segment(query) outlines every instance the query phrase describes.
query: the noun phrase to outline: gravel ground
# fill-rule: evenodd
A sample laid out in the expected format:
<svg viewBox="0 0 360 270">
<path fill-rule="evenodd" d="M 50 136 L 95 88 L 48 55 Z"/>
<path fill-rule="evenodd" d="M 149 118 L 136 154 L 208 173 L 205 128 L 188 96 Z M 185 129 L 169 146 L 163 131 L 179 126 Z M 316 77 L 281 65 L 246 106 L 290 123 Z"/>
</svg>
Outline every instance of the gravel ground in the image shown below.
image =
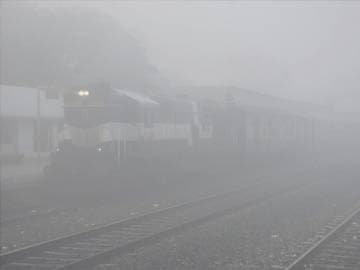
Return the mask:
<svg viewBox="0 0 360 270">
<path fill-rule="evenodd" d="M 13 217 L 46 212 L 50 209 L 65 209 L 54 214 L 28 219 L 23 219 L 19 222 L 1 223 L 1 252 L 5 252 L 72 233 L 83 231 L 99 225 L 145 213 L 158 209 L 226 191 L 251 183 L 260 178 L 271 175 L 275 178 L 285 175 L 309 166 L 309 164 L 301 164 L 291 161 L 285 170 L 275 170 L 270 162 L 264 163 L 262 167 L 256 170 L 245 162 L 240 166 L 232 166 L 218 168 L 204 165 L 196 170 L 190 170 L 177 174 L 177 179 L 170 179 L 170 174 L 163 170 L 163 178 L 157 179 L 151 182 L 142 183 L 138 181 L 131 185 L 125 186 L 124 182 L 107 184 L 99 188 L 85 187 L 81 191 L 69 189 L 67 186 L 59 187 L 54 191 L 46 190 L 46 185 L 41 187 L 37 185 L 28 190 L 22 188 L 18 190 L 4 191 L 5 200 L 2 195 L 2 220 Z M 168 168 L 168 172 L 172 172 L 175 168 Z M 223 179 L 225 169 L 227 178 Z M 178 178 L 184 178 L 183 182 Z"/>
<path fill-rule="evenodd" d="M 44 189 L 37 190 L 33 188 L 29 196 L 23 189 L 18 196 L 4 192 L 17 204 L 24 204 L 27 212 L 38 211 L 36 207 L 41 207 L 45 209 L 53 208 L 57 206 L 66 208 L 71 206 L 72 210 L 65 210 L 56 214 L 6 225 L 1 224 L 1 252 L 5 252 L 72 233 L 79 232 L 120 219 L 126 218 L 176 204 L 232 189 L 239 186 L 248 184 L 259 178 L 274 179 L 296 174 L 306 168 L 316 166 L 308 160 L 280 162 L 286 166 L 280 170 L 274 161 L 268 161 L 254 167 L 251 162 L 243 162 L 238 166 L 234 163 L 227 167 L 216 167 L 205 164 L 197 170 L 184 171 L 173 179 L 163 170 L 161 174 L 167 176 L 147 183 L 137 181 L 125 188 L 124 182 L 120 182 L 104 185 L 99 189 L 84 186 L 81 192 L 70 190 L 67 186 L 57 189 L 55 193 L 48 192 L 44 194 Z M 14 212 L 11 206 L 15 203 L 7 205 L 10 214 Z M 172 172 L 173 168 L 168 168 L 168 172 Z M 2 204 L 2 216 L 3 214 L 4 204 Z M 227 175 L 226 180 L 221 176 Z M 316 180 L 316 174 L 312 175 Z M 184 177 L 184 181 L 179 180 Z"/>
<path fill-rule="evenodd" d="M 330 180 L 316 184 L 310 188 L 291 194 L 274 199 L 269 203 L 250 208 L 235 214 L 201 226 L 174 237 L 166 239 L 155 245 L 144 248 L 120 258 L 115 258 L 106 264 L 96 267 L 98 269 L 182 269 L 283 269 L 320 237 L 320 233 L 329 222 L 333 221 L 337 215 L 341 215 L 360 200 L 360 182 L 353 175 L 346 180 L 341 172 L 333 172 Z M 334 181 L 342 176 L 342 181 Z"/>
</svg>

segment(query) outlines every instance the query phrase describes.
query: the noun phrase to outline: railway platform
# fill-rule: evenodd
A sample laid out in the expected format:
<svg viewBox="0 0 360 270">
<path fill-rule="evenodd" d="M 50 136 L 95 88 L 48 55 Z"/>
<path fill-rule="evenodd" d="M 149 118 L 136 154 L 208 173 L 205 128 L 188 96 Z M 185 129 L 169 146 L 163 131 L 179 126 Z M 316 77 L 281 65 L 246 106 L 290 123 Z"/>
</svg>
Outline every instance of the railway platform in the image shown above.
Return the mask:
<svg viewBox="0 0 360 270">
<path fill-rule="evenodd" d="M 28 184 L 41 179 L 44 167 L 49 163 L 49 158 L 45 156 L 29 158 L 24 158 L 16 162 L 10 162 L 1 164 L 1 182 L 2 188 L 11 188 L 12 186 L 16 186 L 20 184 Z"/>
</svg>

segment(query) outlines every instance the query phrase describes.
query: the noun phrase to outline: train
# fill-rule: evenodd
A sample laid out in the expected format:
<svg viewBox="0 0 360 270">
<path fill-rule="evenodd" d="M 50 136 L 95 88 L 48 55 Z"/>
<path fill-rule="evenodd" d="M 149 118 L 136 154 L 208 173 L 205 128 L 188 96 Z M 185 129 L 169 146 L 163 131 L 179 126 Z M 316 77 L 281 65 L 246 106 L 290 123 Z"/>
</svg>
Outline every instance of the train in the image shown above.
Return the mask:
<svg viewBox="0 0 360 270">
<path fill-rule="evenodd" d="M 185 97 L 178 96 L 174 97 L 158 95 L 154 96 L 149 96 L 142 93 L 101 85 L 68 92 L 64 96 L 64 124 L 58 136 L 59 142 L 58 146 L 51 156 L 51 163 L 47 170 L 64 172 L 70 170 L 84 171 L 87 167 L 95 165 L 100 167 L 113 166 L 122 161 L 131 157 L 147 156 L 173 153 L 180 149 L 191 147 L 198 138 L 210 137 L 211 129 L 200 128 L 198 106 L 196 102 Z"/>
<path fill-rule="evenodd" d="M 171 95 L 157 94 L 146 94 L 141 91 L 131 91 L 106 85 L 98 85 L 67 92 L 64 96 L 64 124 L 59 134 L 59 145 L 53 153 L 48 171 L 83 171 L 90 167 L 113 167 L 125 160 L 132 158 L 147 158 L 171 155 L 187 149 L 228 149 L 245 153 L 254 152 L 267 152 L 296 147 L 313 147 L 319 132 L 320 123 L 324 122 L 319 113 L 314 108 L 293 102 L 262 95 L 245 92 L 237 96 L 227 94 L 223 100 L 200 95 L 176 94 Z"/>
</svg>

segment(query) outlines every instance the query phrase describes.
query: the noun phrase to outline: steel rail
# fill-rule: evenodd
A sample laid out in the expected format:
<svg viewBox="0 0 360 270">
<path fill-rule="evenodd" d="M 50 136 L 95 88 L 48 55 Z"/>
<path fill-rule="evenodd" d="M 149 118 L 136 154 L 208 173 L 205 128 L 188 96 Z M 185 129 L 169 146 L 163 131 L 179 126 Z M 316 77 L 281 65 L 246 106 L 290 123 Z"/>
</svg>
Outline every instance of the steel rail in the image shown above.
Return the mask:
<svg viewBox="0 0 360 270">
<path fill-rule="evenodd" d="M 206 197 L 199 200 L 181 204 L 156 211 L 150 213 L 116 222 L 83 232 L 73 234 L 27 247 L 0 255 L 0 265 L 5 267 L 10 266 L 8 269 L 12 269 L 11 264 L 17 269 L 33 269 L 35 264 L 28 263 L 29 268 L 26 268 L 27 264 L 20 262 L 30 256 L 33 261 L 37 258 L 41 261 L 44 252 L 55 251 L 60 254 L 58 248 L 82 249 L 71 245 L 78 244 L 85 242 L 89 239 L 101 238 L 103 234 L 116 232 L 123 233 L 127 230 L 131 230 L 139 224 L 145 224 L 150 221 L 155 221 L 154 226 L 158 228 L 162 218 L 169 214 L 173 214 L 174 220 L 170 222 L 171 226 L 157 231 L 143 232 L 145 235 L 126 242 L 125 244 L 113 243 L 109 247 L 91 254 L 87 253 L 83 258 L 76 257 L 71 260 L 67 256 L 65 259 L 69 260 L 69 263 L 64 263 L 64 258 L 58 258 L 52 259 L 61 261 L 61 264 L 54 262 L 52 265 L 38 264 L 45 269 L 77 269 L 90 267 L 113 256 L 125 253 L 134 249 L 154 242 L 161 238 L 191 227 L 228 214 L 241 209 L 265 202 L 277 196 L 284 194 L 293 192 L 313 184 L 313 183 L 290 185 L 284 188 L 269 192 L 266 190 L 256 190 L 256 187 L 262 186 L 263 182 L 261 184 L 251 185 L 242 189 Z M 228 199 L 233 202 L 229 205 L 219 210 L 210 211 L 202 216 L 179 222 L 176 220 L 178 217 L 177 212 L 201 206 L 211 206 L 211 203 L 217 203 Z M 231 199 L 231 195 L 237 195 L 255 186 L 255 194 L 248 200 L 243 203 L 235 203 L 237 196 Z M 94 246 L 89 248 L 90 250 L 96 247 L 98 243 Z"/>
<path fill-rule="evenodd" d="M 35 209 L 35 210 L 39 212 L 27 214 L 17 216 L 10 218 L 5 219 L 0 221 L 0 227 L 2 227 L 8 225 L 24 222 L 32 221 L 38 219 L 49 217 L 53 215 L 57 215 L 59 214 L 71 212 L 75 212 L 80 210 L 80 208 L 78 208 L 72 207 L 74 208 L 69 208 L 49 209 L 45 210 L 39 209 L 41 210 Z"/>
<path fill-rule="evenodd" d="M 356 209 L 351 211 L 350 212 L 345 219 L 336 226 L 322 238 L 318 241 L 303 254 L 287 267 L 286 270 L 304 270 L 308 268 L 312 261 L 322 250 L 326 249 L 327 245 L 335 239 L 352 223 L 354 219 L 360 215 L 360 205 L 354 208 Z M 359 255 L 359 262 L 360 260 L 360 253 Z"/>
</svg>

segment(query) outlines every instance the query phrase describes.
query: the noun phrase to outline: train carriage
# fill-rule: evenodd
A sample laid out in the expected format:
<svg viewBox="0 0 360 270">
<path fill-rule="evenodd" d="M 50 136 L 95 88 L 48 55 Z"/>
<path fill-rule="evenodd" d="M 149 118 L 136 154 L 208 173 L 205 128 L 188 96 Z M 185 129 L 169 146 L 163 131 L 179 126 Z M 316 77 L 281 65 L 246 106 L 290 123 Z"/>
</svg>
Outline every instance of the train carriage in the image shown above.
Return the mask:
<svg viewBox="0 0 360 270">
<path fill-rule="evenodd" d="M 72 92 L 66 94 L 64 100 L 65 125 L 59 135 L 61 143 L 53 155 L 51 167 L 64 170 L 82 171 L 89 167 L 107 168 L 130 158 L 149 158 L 173 155 L 185 149 L 209 150 L 216 154 L 217 150 L 228 150 L 245 154 L 252 153 L 275 152 L 309 148 L 313 147 L 316 138 L 320 133 L 318 122 L 324 121 L 309 107 L 304 111 L 297 103 L 260 95 L 253 97 L 247 91 L 245 96 L 238 97 L 234 95 L 222 102 L 215 99 L 185 96 L 147 95 L 141 92 L 135 92 L 102 85 Z"/>
<path fill-rule="evenodd" d="M 195 126 L 199 123 L 195 116 L 196 108 L 193 102 L 185 98 L 172 98 L 163 96 L 153 97 L 140 93 L 109 87 L 102 86 L 70 92 L 65 95 L 64 104 L 65 123 L 59 135 L 60 142 L 58 147 L 52 156 L 51 169 L 60 170 L 80 171 L 89 166 L 106 167 L 115 165 L 126 158 L 135 157 L 149 157 L 170 152 L 174 153 L 180 149 L 190 147 L 194 142 Z"/>
</svg>

